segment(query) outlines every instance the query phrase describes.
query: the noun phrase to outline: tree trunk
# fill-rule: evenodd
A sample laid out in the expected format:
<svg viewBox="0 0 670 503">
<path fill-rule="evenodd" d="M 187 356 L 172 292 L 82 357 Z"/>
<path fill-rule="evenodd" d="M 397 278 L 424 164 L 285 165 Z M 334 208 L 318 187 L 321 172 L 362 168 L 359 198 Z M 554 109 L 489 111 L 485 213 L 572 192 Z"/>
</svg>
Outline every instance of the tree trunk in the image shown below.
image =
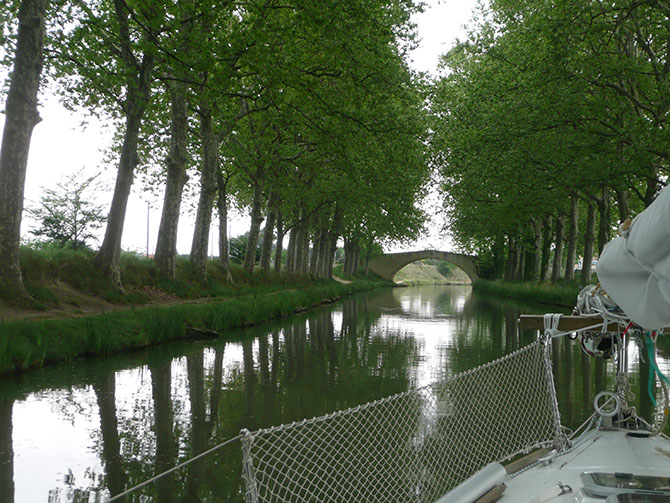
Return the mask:
<svg viewBox="0 0 670 503">
<path fill-rule="evenodd" d="M 320 229 L 317 228 L 314 234 L 312 250 L 310 258 L 309 271 L 310 276 L 314 278 L 318 277 L 321 246 L 321 234 Z"/>
<path fill-rule="evenodd" d="M 13 406 L 14 400 L 6 396 L 0 396 L 0 489 L 0 503 L 14 503 L 14 463 L 13 440 Z"/>
<path fill-rule="evenodd" d="M 645 208 L 649 207 L 654 200 L 658 190 L 658 182 L 656 179 L 656 174 L 654 169 L 653 176 L 647 178 L 646 184 L 646 188 L 643 201 Z"/>
<path fill-rule="evenodd" d="M 559 215 L 556 219 L 555 232 L 555 242 L 554 257 L 552 267 L 551 282 L 556 283 L 560 277 L 560 274 L 562 263 L 564 244 L 564 224 L 562 216 Z"/>
<path fill-rule="evenodd" d="M 113 197 L 108 217 L 104 240 L 96 256 L 96 261 L 106 276 L 112 281 L 122 288 L 120 269 L 121 242 L 126 213 L 128 199 L 134 175 L 134 171 L 139 161 L 137 151 L 138 138 L 142 120 L 151 98 L 151 88 L 154 66 L 154 55 L 150 52 L 145 52 L 140 65 L 133 61 L 124 60 L 125 65 L 129 70 L 136 66 L 138 67 L 137 74 L 128 77 L 126 84 L 127 94 L 122 108 L 125 113 L 126 123 L 117 176 Z M 114 0 L 115 11 L 120 27 L 127 25 L 128 10 L 122 0 Z M 128 45 L 132 44 L 128 34 L 121 29 L 121 43 Z M 122 50 L 122 58 L 127 58 L 126 52 Z"/>
<path fill-rule="evenodd" d="M 244 259 L 243 266 L 248 275 L 252 273 L 256 262 L 256 256 L 261 224 L 263 220 L 262 211 L 262 183 L 260 179 L 261 170 L 260 167 L 254 180 L 254 186 L 251 213 L 251 222 Z"/>
<path fill-rule="evenodd" d="M 598 211 L 599 213 L 598 236 L 598 254 L 601 255 L 610 238 L 610 214 L 609 189 L 604 185 L 602 196 L 597 202 Z"/>
<path fill-rule="evenodd" d="M 176 272 L 176 246 L 178 225 L 183 188 L 188 178 L 186 173 L 188 122 L 186 98 L 184 90 L 180 84 L 169 85 L 171 108 L 171 134 L 169 151 L 167 159 L 167 176 L 163 207 L 154 259 L 160 272 L 170 278 L 174 279 Z"/>
<path fill-rule="evenodd" d="M 287 250 L 285 269 L 287 273 L 291 274 L 295 274 L 296 243 L 297 232 L 297 224 L 294 219 L 293 227 L 292 225 L 289 235 L 289 238 Z"/>
<path fill-rule="evenodd" d="M 211 111 L 206 108 L 202 108 L 200 114 L 200 131 L 203 153 L 203 159 L 201 168 L 200 193 L 190 256 L 190 260 L 195 269 L 198 276 L 202 281 L 207 278 L 207 261 L 210 230 L 213 206 L 216 193 L 216 178 L 218 171 L 218 152 L 219 142 L 214 133 L 212 123 Z"/>
<path fill-rule="evenodd" d="M 2 142 L 0 149 L 0 289 L 3 297 L 10 299 L 28 299 L 29 295 L 25 289 L 21 274 L 19 254 L 20 240 L 20 228 L 22 216 L 27 163 L 33 128 L 41 120 L 37 108 L 37 97 L 43 60 L 43 47 L 44 43 L 46 0 L 22 0 L 18 15 L 18 35 L 13 69 L 6 104 L 6 111 Z"/>
<path fill-rule="evenodd" d="M 533 219 L 532 224 L 534 236 L 533 245 L 529 259 L 529 272 L 528 279 L 532 281 L 538 281 L 540 278 L 540 273 L 542 253 L 542 225 L 539 219 Z"/>
<path fill-rule="evenodd" d="M 230 178 L 229 174 L 225 179 L 221 170 L 217 170 L 217 205 L 219 220 L 219 261 L 225 275 L 225 281 L 230 285 L 233 281 L 232 275 L 230 269 L 229 248 L 228 225 L 228 213 L 227 190 L 227 184 Z"/>
<path fill-rule="evenodd" d="M 514 276 L 514 269 L 516 261 L 516 241 L 514 235 L 509 235 L 508 238 L 507 256 L 507 260 L 505 270 L 505 274 L 504 278 L 507 282 L 513 280 Z"/>
<path fill-rule="evenodd" d="M 330 212 L 328 207 L 323 207 L 319 212 L 315 223 L 315 227 L 313 243 L 312 261 L 310 265 L 310 273 L 313 278 L 325 278 L 325 262 L 328 248 L 327 243 L 328 235 L 327 231 L 330 221 Z"/>
<path fill-rule="evenodd" d="M 505 249 L 505 235 L 500 232 L 496 236 L 492 247 L 493 261 L 493 265 L 492 270 L 489 275 L 489 278 L 496 280 L 504 277 L 505 267 L 504 259 Z"/>
<path fill-rule="evenodd" d="M 539 281 L 544 281 L 548 279 L 549 265 L 551 246 L 551 224 L 552 219 L 550 215 L 544 218 L 543 225 L 541 259 Z"/>
<path fill-rule="evenodd" d="M 318 278 L 328 278 L 328 263 L 330 247 L 329 237 L 327 228 L 325 226 L 320 230 L 319 251 L 319 255 L 318 272 L 317 274 Z"/>
<path fill-rule="evenodd" d="M 303 210 L 302 215 L 301 232 L 300 230 L 298 245 L 299 249 L 298 256 L 300 257 L 299 262 L 299 266 L 297 269 L 297 273 L 303 276 L 307 276 L 309 271 L 309 251 L 310 247 L 309 216 L 306 210 Z"/>
<path fill-rule="evenodd" d="M 588 206 L 586 229 L 584 243 L 584 248 L 580 280 L 583 285 L 585 285 L 589 283 L 591 279 L 591 267 L 593 259 L 593 247 L 595 239 L 595 229 L 596 207 L 590 200 Z"/>
<path fill-rule="evenodd" d="M 135 167 L 138 163 L 137 152 L 137 143 L 141 121 L 139 117 L 132 117 L 127 117 L 123 144 L 112 202 L 107 221 L 107 225 L 104 240 L 96 256 L 96 261 L 111 281 L 122 288 L 120 265 L 121 241 L 128 199 L 133 181 Z"/>
<path fill-rule="evenodd" d="M 274 269 L 277 274 L 281 273 L 282 264 L 283 242 L 284 236 L 283 221 L 283 217 L 282 213 L 281 208 L 277 208 L 277 213 L 276 222 L 277 234 L 275 252 L 275 258 Z"/>
<path fill-rule="evenodd" d="M 336 203 L 330 230 L 328 234 L 328 240 L 329 248 L 327 258 L 327 264 L 326 277 L 332 279 L 335 256 L 337 249 L 337 242 L 341 233 L 342 221 L 342 212 L 339 203 Z"/>
<path fill-rule="evenodd" d="M 353 251 L 352 270 L 351 274 L 354 276 L 358 276 L 359 267 L 360 261 L 360 246 L 358 240 L 354 241 Z"/>
<path fill-rule="evenodd" d="M 616 189 L 617 203 L 618 210 L 619 214 L 619 220 L 621 224 L 630 217 L 630 211 L 628 197 L 628 193 L 624 190 Z"/>
<path fill-rule="evenodd" d="M 579 201 L 578 196 L 571 196 L 571 206 L 569 220 L 568 247 L 567 252 L 567 259 L 565 271 L 565 279 L 570 280 L 574 279 L 574 273 L 576 256 L 578 233 Z"/>
<path fill-rule="evenodd" d="M 333 277 L 333 271 L 335 263 L 335 258 L 337 251 L 337 238 L 333 239 L 329 236 L 329 247 L 326 265 L 327 268 L 325 277 L 329 279 Z"/>
<path fill-rule="evenodd" d="M 345 238 L 344 243 L 344 255 L 343 272 L 346 276 L 351 274 L 351 265 L 353 257 L 352 258 L 353 252 L 352 245 L 351 241 L 347 238 Z"/>
<path fill-rule="evenodd" d="M 302 274 L 303 263 L 304 259 L 303 254 L 303 236 L 304 230 L 300 221 L 296 226 L 296 233 L 294 249 L 294 253 L 295 257 L 294 262 L 294 273 L 298 275 Z"/>
<path fill-rule="evenodd" d="M 266 224 L 264 229 L 260 262 L 260 266 L 265 274 L 269 274 L 270 270 L 270 264 L 272 252 L 272 247 L 276 216 L 276 192 L 271 189 L 269 197 Z"/>
<path fill-rule="evenodd" d="M 360 252 L 360 248 L 355 238 L 345 239 L 345 253 L 344 272 L 348 275 L 352 276 L 356 275 L 358 271 L 358 267 Z"/>
<path fill-rule="evenodd" d="M 526 257 L 526 244 L 524 240 L 520 237 L 516 239 L 519 244 L 516 259 L 517 257 L 517 263 L 516 263 L 514 279 L 518 281 L 522 280 L 524 277 L 524 273 Z"/>
<path fill-rule="evenodd" d="M 533 266 L 535 262 L 534 249 L 533 242 L 527 241 L 525 244 L 525 249 L 523 255 L 522 262 L 523 264 L 521 270 L 522 272 L 521 276 L 524 281 L 531 281 L 533 274 Z"/>
</svg>

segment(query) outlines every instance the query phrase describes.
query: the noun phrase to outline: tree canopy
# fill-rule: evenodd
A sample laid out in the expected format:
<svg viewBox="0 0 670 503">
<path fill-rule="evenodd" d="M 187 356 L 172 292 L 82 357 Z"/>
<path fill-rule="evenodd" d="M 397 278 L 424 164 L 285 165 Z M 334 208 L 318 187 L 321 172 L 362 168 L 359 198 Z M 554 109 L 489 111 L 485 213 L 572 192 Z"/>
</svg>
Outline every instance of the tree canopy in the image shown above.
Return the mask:
<svg viewBox="0 0 670 503">
<path fill-rule="evenodd" d="M 508 258 L 514 261 L 518 242 L 525 251 L 532 247 L 543 226 L 549 226 L 552 219 L 570 227 L 569 249 L 583 244 L 585 258 L 593 244 L 596 207 L 600 219 L 598 239 L 601 248 L 615 228 L 611 208 L 617 207 L 620 220 L 650 203 L 659 187 L 666 183 L 668 172 L 668 78 L 670 70 L 670 10 L 666 2 L 546 0 L 531 3 L 514 0 L 494 0 L 479 10 L 479 20 L 467 37 L 442 58 L 442 76 L 436 83 L 432 98 L 432 161 L 442 174 L 442 187 L 448 203 L 449 225 L 457 242 L 464 248 L 490 254 L 507 242 Z M 558 252 L 564 236 L 547 234 Z"/>
<path fill-rule="evenodd" d="M 408 67 L 406 56 L 417 36 L 410 17 L 421 8 L 412 0 L 360 0 L 344 3 L 333 0 L 322 2 L 257 0 L 241 3 L 216 0 L 173 2 L 162 0 L 88 0 L 50 4 L 47 11 L 45 48 L 48 80 L 67 106 L 109 119 L 117 129 L 113 151 L 118 173 L 104 239 L 97 257 L 100 267 L 120 285 L 118 262 L 127 202 L 131 185 L 138 174 L 153 189 L 166 193 L 156 258 L 163 273 L 174 274 L 175 239 L 186 179 L 197 180 L 198 214 L 190 258 L 204 277 L 207 244 L 215 203 L 222 220 L 231 204 L 250 212 L 252 222 L 248 237 L 250 255 L 244 266 L 253 269 L 262 221 L 277 227 L 277 238 L 288 233 L 292 272 L 329 273 L 318 254 L 332 257 L 337 239 L 346 238 L 358 250 L 363 242 L 391 243 L 415 238 L 422 229 L 423 213 L 418 209 L 430 176 L 425 154 L 428 123 L 425 112 L 426 87 Z M 3 36 L 11 40 L 16 25 L 13 10 L 1 18 Z M 311 246 L 322 253 L 304 251 Z"/>
</svg>

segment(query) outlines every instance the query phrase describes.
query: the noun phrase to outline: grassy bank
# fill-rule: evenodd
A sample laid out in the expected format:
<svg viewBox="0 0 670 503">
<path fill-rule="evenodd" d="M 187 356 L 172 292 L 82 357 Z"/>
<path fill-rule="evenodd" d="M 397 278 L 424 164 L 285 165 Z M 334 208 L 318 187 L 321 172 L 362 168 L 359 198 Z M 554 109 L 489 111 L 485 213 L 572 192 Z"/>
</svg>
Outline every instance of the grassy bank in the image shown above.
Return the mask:
<svg viewBox="0 0 670 503">
<path fill-rule="evenodd" d="M 290 315 L 313 306 L 334 301 L 346 295 L 388 284 L 380 280 L 360 280 L 347 284 L 341 284 L 334 281 L 321 282 L 295 290 L 249 294 L 231 298 L 167 306 L 135 308 L 87 317 L 33 321 L 7 322 L 0 325 L 0 373 L 6 373 L 58 361 L 67 361 L 83 355 L 102 355 L 140 348 L 170 340 L 220 333 L 229 329 L 246 326 Z"/>
<path fill-rule="evenodd" d="M 25 247 L 21 251 L 21 265 L 25 283 L 34 300 L 31 306 L 15 306 L 10 299 L 0 299 L 0 374 L 61 361 L 67 361 L 85 355 L 103 355 L 140 348 L 170 340 L 194 337 L 216 337 L 225 330 L 247 326 L 290 315 L 323 303 L 331 302 L 349 294 L 391 284 L 381 279 L 355 278 L 345 284 L 330 280 L 311 281 L 307 278 L 258 271 L 248 275 L 239 265 L 232 265 L 231 272 L 233 280 L 230 284 L 218 261 L 210 261 L 206 281 L 200 281 L 187 258 L 178 257 L 176 279 L 162 277 L 151 259 L 132 253 L 123 253 L 121 260 L 121 274 L 124 291 L 110 284 L 95 265 L 93 251 L 61 249 L 33 249 Z"/>
<path fill-rule="evenodd" d="M 260 288 L 291 287 L 309 284 L 301 279 L 282 274 L 265 274 L 259 270 L 250 275 L 239 265 L 231 264 L 232 283 L 227 282 L 225 273 L 217 260 L 210 260 L 207 267 L 207 280 L 201 281 L 187 257 L 178 257 L 176 263 L 176 277 L 172 279 L 161 275 L 153 260 L 134 253 L 123 253 L 120 260 L 121 276 L 125 291 L 121 291 L 106 278 L 94 262 L 94 252 L 90 250 L 73 250 L 65 248 L 34 249 L 22 246 L 20 259 L 22 272 L 26 288 L 35 300 L 34 309 L 47 310 L 56 307 L 78 306 L 81 295 L 93 297 L 114 304 L 145 304 L 151 302 L 158 292 L 162 298 L 183 299 L 237 295 L 244 292 L 256 291 Z"/>
<path fill-rule="evenodd" d="M 485 280 L 479 280 L 473 283 L 473 288 L 477 291 L 488 293 L 499 296 L 534 302 L 571 307 L 575 305 L 577 295 L 580 287 L 576 284 L 558 284 L 530 282 L 511 282 L 499 280 L 495 281 Z"/>
</svg>

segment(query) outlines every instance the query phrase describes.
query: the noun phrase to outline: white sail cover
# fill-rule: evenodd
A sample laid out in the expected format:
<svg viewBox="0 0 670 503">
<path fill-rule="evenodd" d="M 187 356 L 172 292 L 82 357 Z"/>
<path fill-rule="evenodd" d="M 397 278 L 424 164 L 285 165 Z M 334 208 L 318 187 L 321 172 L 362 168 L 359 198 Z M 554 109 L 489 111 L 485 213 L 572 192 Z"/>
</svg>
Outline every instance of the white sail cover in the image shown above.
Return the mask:
<svg viewBox="0 0 670 503">
<path fill-rule="evenodd" d="M 653 203 L 633 220 L 626 237 L 618 237 L 607 244 L 597 264 L 597 273 L 599 281 L 608 294 L 623 310 L 630 319 L 638 325 L 647 329 L 656 329 L 670 326 L 670 185 L 662 191 Z"/>
</svg>

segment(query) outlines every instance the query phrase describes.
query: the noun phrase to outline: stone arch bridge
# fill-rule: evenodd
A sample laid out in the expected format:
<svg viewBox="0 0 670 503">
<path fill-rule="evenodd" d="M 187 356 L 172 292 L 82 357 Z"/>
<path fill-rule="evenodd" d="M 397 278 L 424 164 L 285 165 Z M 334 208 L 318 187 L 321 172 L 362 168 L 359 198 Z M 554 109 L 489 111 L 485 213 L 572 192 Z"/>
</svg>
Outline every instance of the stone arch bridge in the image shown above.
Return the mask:
<svg viewBox="0 0 670 503">
<path fill-rule="evenodd" d="M 475 256 L 435 250 L 420 251 L 393 253 L 385 254 L 370 260 L 369 265 L 370 270 L 385 279 L 391 281 L 397 272 L 407 265 L 413 262 L 426 259 L 434 259 L 446 261 L 452 263 L 464 271 L 473 282 L 479 278 L 475 264 Z"/>
</svg>

